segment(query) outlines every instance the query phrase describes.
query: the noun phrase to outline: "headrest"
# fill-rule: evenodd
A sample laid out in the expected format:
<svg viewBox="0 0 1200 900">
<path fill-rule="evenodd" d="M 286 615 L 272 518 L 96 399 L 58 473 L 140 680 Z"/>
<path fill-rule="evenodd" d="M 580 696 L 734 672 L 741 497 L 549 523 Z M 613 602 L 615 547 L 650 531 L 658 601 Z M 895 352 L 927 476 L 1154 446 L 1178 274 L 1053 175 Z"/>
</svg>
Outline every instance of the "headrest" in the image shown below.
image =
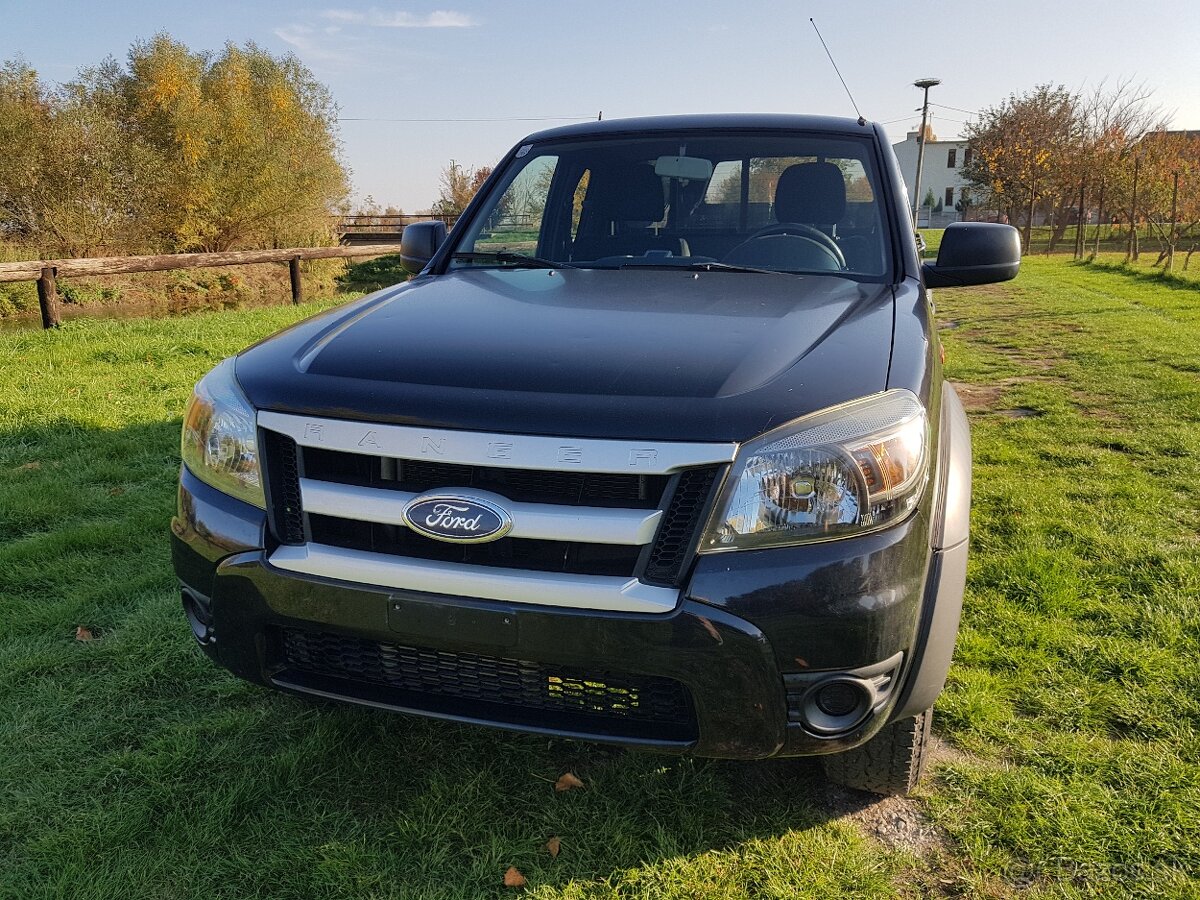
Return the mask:
<svg viewBox="0 0 1200 900">
<path fill-rule="evenodd" d="M 775 196 L 775 219 L 781 223 L 790 222 L 823 225 L 832 225 L 841 221 L 846 211 L 846 196 L 845 183 L 841 170 L 837 165 L 827 162 L 814 162 L 793 165 L 784 170 L 778 181 Z"/>
<path fill-rule="evenodd" d="M 606 216 L 610 221 L 629 222 L 658 222 L 663 219 L 666 208 L 662 180 L 649 165 L 639 165 L 634 168 L 620 173 L 609 181 L 610 191 L 605 203 Z"/>
</svg>

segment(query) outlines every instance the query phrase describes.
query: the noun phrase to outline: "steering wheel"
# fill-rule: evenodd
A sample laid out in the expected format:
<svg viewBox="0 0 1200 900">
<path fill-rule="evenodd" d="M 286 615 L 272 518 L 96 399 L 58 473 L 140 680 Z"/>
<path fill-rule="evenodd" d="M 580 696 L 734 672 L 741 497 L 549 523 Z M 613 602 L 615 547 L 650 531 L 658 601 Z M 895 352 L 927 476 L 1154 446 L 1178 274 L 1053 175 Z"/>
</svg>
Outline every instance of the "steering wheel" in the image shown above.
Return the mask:
<svg viewBox="0 0 1200 900">
<path fill-rule="evenodd" d="M 833 239 L 815 227 L 798 223 L 778 223 L 761 229 L 745 240 L 737 249 L 759 239 L 779 235 L 789 235 L 810 241 L 824 251 L 836 262 L 839 269 L 843 269 L 847 267 L 846 261 L 841 249 Z"/>
</svg>

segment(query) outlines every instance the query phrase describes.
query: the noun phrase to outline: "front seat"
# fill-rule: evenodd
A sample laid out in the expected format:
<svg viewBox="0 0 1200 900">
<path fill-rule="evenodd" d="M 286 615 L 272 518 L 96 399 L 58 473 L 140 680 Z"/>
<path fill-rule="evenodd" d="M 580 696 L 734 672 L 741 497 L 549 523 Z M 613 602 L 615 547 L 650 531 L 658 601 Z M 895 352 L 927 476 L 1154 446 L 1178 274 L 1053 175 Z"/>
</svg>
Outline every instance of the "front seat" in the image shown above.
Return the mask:
<svg viewBox="0 0 1200 900">
<path fill-rule="evenodd" d="M 841 170 L 836 164 L 827 162 L 813 162 L 792 165 L 783 171 L 777 183 L 774 206 L 777 223 L 799 223 L 816 227 L 832 239 L 836 238 L 836 226 L 844 218 L 846 210 L 846 195 L 845 180 Z"/>
<path fill-rule="evenodd" d="M 844 178 L 838 166 L 827 161 L 790 165 L 780 176 L 776 187 L 774 209 L 777 222 L 761 229 L 726 254 L 722 261 L 735 265 L 790 271 L 795 270 L 840 271 L 846 269 L 846 260 L 835 238 L 837 224 L 846 212 L 846 195 Z"/>
<path fill-rule="evenodd" d="M 594 212 L 589 209 L 589 234 L 579 234 L 572 247 L 571 260 L 593 260 L 611 256 L 640 256 L 650 251 L 668 251 L 675 255 L 684 249 L 680 240 L 662 237 L 652 227 L 666 218 L 666 204 L 662 180 L 649 165 L 642 164 L 624 171 L 607 173 L 607 178 L 597 178 L 592 186 L 604 192 L 597 198 Z"/>
</svg>

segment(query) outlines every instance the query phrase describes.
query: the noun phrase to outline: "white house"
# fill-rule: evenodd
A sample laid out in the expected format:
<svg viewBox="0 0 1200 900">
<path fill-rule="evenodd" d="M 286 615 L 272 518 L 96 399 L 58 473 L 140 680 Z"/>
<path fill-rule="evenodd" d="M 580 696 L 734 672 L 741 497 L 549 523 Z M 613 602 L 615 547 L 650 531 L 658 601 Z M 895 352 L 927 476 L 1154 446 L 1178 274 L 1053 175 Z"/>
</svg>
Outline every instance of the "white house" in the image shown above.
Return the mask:
<svg viewBox="0 0 1200 900">
<path fill-rule="evenodd" d="M 931 128 L 927 125 L 923 167 L 919 201 L 923 202 L 931 190 L 936 202 L 941 202 L 942 214 L 933 213 L 928 224 L 936 226 L 959 220 L 960 216 L 955 210 L 955 204 L 960 201 L 965 183 L 961 176 L 962 167 L 969 161 L 969 149 L 965 141 L 939 141 Z M 919 132 L 915 130 L 908 133 L 905 141 L 893 145 L 910 199 L 913 199 L 919 141 Z M 921 208 L 921 225 L 926 224 L 928 209 Z"/>
</svg>

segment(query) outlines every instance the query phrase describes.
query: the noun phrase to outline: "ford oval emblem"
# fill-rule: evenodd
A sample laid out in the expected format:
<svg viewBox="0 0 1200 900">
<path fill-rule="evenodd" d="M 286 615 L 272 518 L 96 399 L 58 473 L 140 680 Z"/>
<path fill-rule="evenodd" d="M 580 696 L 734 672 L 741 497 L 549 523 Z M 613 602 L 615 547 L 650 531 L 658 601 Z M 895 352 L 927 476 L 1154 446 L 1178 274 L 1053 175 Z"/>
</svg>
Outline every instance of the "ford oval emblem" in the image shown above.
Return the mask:
<svg viewBox="0 0 1200 900">
<path fill-rule="evenodd" d="M 437 540 L 459 543 L 475 543 L 496 540 L 508 533 L 513 525 L 511 517 L 505 509 L 489 499 L 464 493 L 439 492 L 419 495 L 407 504 L 402 513 L 405 523 L 415 532 Z"/>
</svg>

